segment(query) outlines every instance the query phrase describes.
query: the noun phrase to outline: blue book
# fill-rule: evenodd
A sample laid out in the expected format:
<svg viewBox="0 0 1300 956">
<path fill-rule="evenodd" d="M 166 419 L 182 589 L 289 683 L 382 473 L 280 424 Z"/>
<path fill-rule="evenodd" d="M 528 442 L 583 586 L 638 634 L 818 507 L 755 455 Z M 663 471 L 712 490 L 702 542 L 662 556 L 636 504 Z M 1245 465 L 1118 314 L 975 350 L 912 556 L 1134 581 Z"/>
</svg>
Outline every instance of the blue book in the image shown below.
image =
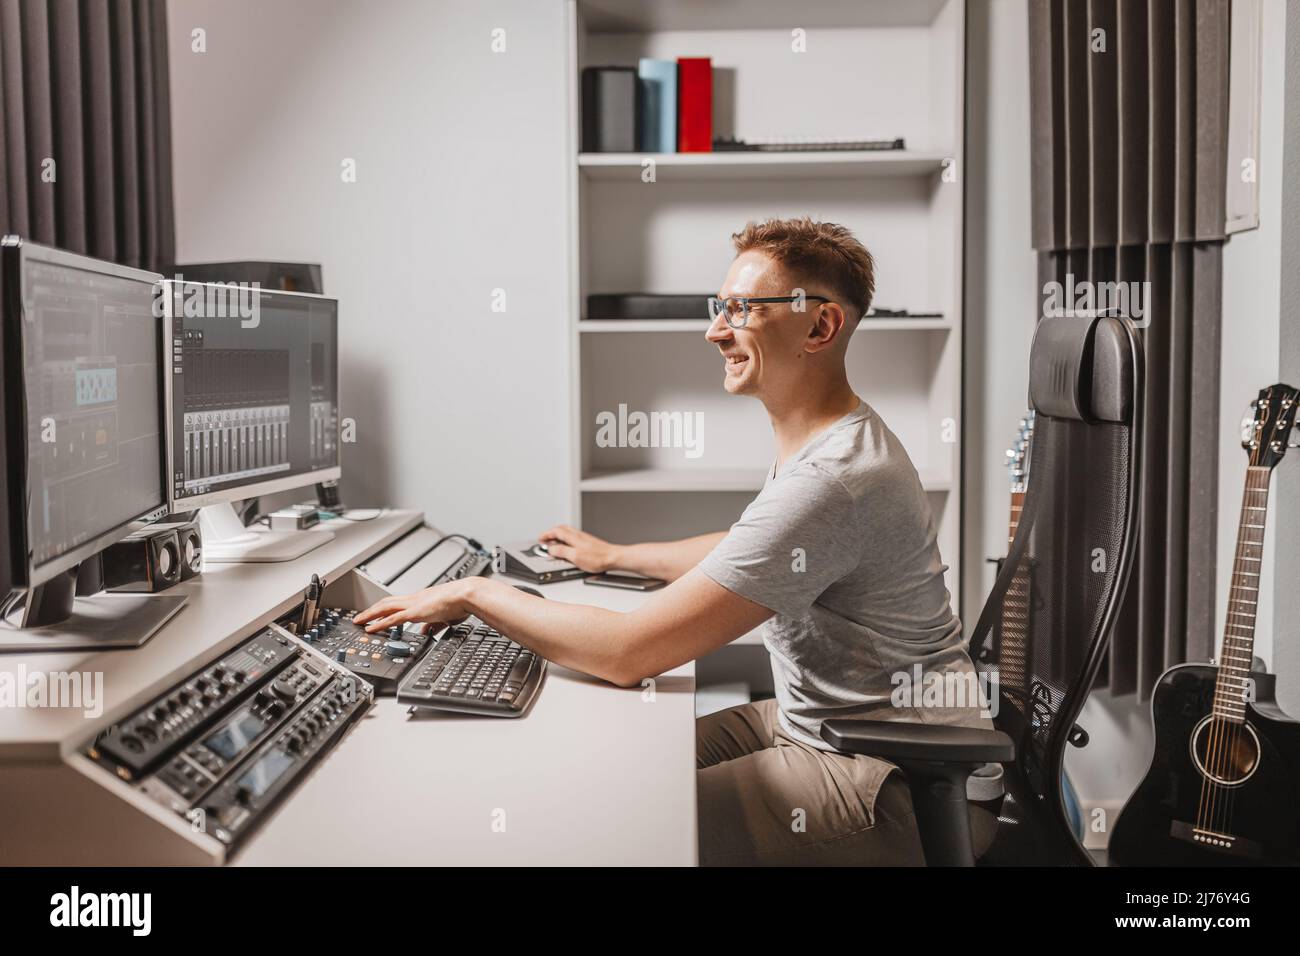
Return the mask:
<svg viewBox="0 0 1300 956">
<path fill-rule="evenodd" d="M 671 153 L 677 151 L 677 111 L 678 67 L 676 61 L 647 58 L 640 58 L 638 73 L 641 89 L 641 114 L 638 132 L 638 150 L 642 152 L 658 152 Z"/>
</svg>

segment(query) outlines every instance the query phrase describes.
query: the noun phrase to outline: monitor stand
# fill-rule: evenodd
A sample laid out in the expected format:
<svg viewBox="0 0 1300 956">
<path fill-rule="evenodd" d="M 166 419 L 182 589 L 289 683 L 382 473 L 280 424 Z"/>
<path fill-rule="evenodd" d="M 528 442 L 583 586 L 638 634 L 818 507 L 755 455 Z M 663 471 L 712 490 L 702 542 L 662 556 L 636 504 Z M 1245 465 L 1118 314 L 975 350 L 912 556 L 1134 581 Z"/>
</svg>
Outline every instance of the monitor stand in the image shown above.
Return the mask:
<svg viewBox="0 0 1300 956">
<path fill-rule="evenodd" d="M 263 531 L 245 528 L 231 504 L 220 504 L 202 508 L 199 512 L 204 563 L 266 563 L 291 561 L 334 539 L 334 532 L 325 530 Z"/>
<path fill-rule="evenodd" d="M 0 622 L 0 652 L 22 652 L 26 653 L 88 651 L 138 647 L 148 640 L 185 605 L 188 598 L 182 595 L 160 595 L 100 593 L 85 597 L 76 595 L 77 571 L 76 567 L 24 593 L 21 605 L 8 608 Z"/>
</svg>

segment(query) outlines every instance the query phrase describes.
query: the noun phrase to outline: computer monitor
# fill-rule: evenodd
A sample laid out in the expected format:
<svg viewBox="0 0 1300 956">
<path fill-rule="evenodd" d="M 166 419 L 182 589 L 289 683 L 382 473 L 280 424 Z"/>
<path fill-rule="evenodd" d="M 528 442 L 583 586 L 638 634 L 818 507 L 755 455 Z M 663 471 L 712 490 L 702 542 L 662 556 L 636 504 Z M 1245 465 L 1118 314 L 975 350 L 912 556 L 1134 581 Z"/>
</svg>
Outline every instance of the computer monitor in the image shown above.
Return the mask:
<svg viewBox="0 0 1300 956">
<path fill-rule="evenodd" d="M 320 264 L 261 261 L 245 261 L 176 264 L 173 271 L 183 280 L 204 283 L 219 282 L 223 283 L 236 282 L 258 283 L 261 288 L 317 294 L 323 294 L 322 271 Z"/>
<path fill-rule="evenodd" d="M 162 325 L 153 308 L 159 275 L 27 242 L 14 236 L 0 240 L 0 287 L 2 291 L 5 482 L 8 494 L 7 547 L 13 586 L 23 591 L 25 612 L 20 624 L 29 628 L 57 622 L 72 616 L 77 565 L 127 534 L 133 523 L 167 513 L 164 451 Z"/>
<path fill-rule="evenodd" d="M 256 286 L 167 280 L 164 296 L 169 340 L 166 380 L 169 504 L 174 514 L 307 486 L 340 478 L 338 399 L 338 301 L 318 295 L 267 290 Z M 288 560 L 333 536 L 328 532 L 225 533 L 209 509 L 205 514 L 205 557 L 209 560 Z"/>
</svg>

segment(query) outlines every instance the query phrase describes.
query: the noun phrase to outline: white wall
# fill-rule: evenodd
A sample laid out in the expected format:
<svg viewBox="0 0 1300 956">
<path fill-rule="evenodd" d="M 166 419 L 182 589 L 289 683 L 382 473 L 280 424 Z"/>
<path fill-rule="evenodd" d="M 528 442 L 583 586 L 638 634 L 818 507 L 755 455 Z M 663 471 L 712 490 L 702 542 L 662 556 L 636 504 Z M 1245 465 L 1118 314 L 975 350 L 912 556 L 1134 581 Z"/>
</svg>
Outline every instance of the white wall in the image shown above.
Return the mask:
<svg viewBox="0 0 1300 956">
<path fill-rule="evenodd" d="M 1028 357 L 1039 306 L 1035 255 L 1031 243 L 1028 11 L 1024 0 L 993 0 L 968 6 L 968 77 L 966 264 L 966 431 L 963 612 L 969 634 L 995 581 L 996 567 L 984 559 L 1005 554 L 1011 496 L 1003 458 L 1027 409 Z"/>
<path fill-rule="evenodd" d="M 571 514 L 566 228 L 568 119 L 563 2 L 524 0 L 428 3 L 417 0 L 169 0 L 169 16 L 178 260 L 261 259 L 322 262 L 326 293 L 340 299 L 342 417 L 356 419 L 358 441 L 343 452 L 345 502 L 417 507 L 444 530 L 469 532 L 489 543 L 530 535 Z M 206 30 L 206 53 L 191 51 L 191 30 Z M 356 159 L 356 183 L 341 181 L 343 159 Z M 505 29 L 505 53 L 491 52 L 492 29 Z M 494 288 L 506 290 L 506 313 L 491 311 Z"/>
<path fill-rule="evenodd" d="M 1220 400 L 1219 502 L 1217 531 L 1216 652 L 1223 633 L 1247 462 L 1237 427 L 1248 403 L 1262 387 L 1279 381 L 1283 154 L 1286 3 L 1263 2 L 1263 38 L 1261 66 L 1260 153 L 1257 164 L 1259 187 L 1259 228 L 1230 236 L 1223 253 L 1222 332 Z M 1273 667 L 1273 606 L 1274 572 L 1277 561 L 1275 523 L 1270 521 L 1265 529 L 1264 559 L 1261 563 L 1257 609 L 1255 653 Z M 1295 504 L 1279 501 L 1275 489 L 1270 502 L 1271 510 Z M 1240 157 L 1229 157 L 1229 169 L 1240 166 Z"/>
<path fill-rule="evenodd" d="M 1290 185 L 1283 196 L 1282 232 L 1280 369 L 1282 380 L 1295 384 L 1300 378 L 1300 192 L 1294 186 L 1300 179 L 1300 113 L 1295 104 L 1300 101 L 1300 17 L 1294 15 L 1286 22 L 1286 100 L 1292 104 L 1289 112 L 1285 111 L 1286 128 L 1284 136 L 1282 180 Z M 1300 714 L 1300 641 L 1296 640 L 1300 615 L 1300 595 L 1293 586 L 1300 557 L 1300 512 L 1293 507 L 1277 509 L 1275 522 L 1277 550 L 1274 601 L 1275 638 L 1271 663 L 1279 676 L 1278 699 L 1285 712 L 1294 715 Z M 1294 502 L 1300 499 L 1300 467 L 1293 461 L 1274 478 L 1273 493 L 1279 501 Z"/>
</svg>

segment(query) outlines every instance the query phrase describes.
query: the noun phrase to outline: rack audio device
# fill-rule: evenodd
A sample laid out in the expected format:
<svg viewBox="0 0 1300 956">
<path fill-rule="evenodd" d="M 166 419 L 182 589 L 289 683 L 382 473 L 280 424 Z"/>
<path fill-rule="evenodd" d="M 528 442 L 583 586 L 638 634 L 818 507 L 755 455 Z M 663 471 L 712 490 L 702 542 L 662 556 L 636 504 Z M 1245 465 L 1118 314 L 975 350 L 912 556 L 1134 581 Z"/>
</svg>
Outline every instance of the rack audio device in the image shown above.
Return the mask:
<svg viewBox="0 0 1300 956">
<path fill-rule="evenodd" d="M 224 849 L 234 849 L 298 783 L 311 766 L 328 754 L 373 701 L 373 690 L 368 683 L 303 644 L 273 624 L 214 661 L 193 672 L 94 738 L 84 749 L 83 754 L 165 812 L 175 815 L 192 831 L 212 838 Z"/>
</svg>

